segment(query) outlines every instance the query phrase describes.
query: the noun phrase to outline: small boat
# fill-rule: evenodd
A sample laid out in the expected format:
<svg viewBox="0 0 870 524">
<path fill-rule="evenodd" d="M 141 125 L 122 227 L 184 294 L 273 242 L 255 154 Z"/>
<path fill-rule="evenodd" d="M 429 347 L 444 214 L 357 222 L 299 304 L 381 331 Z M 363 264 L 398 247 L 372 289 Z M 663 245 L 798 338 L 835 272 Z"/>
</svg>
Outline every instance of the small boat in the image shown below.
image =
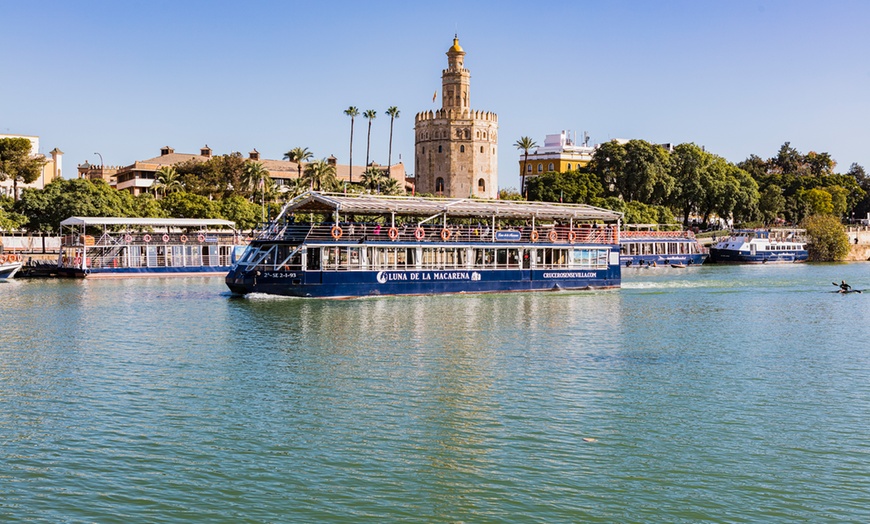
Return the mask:
<svg viewBox="0 0 870 524">
<path fill-rule="evenodd" d="M 669 265 L 673 268 L 677 268 L 680 269 L 688 267 L 684 264 L 675 264 L 673 263 Z"/>
<path fill-rule="evenodd" d="M 710 262 L 719 263 L 734 263 L 755 264 L 792 263 L 803 262 L 808 259 L 808 253 L 803 235 L 804 230 L 788 229 L 773 229 L 769 230 L 736 230 L 728 237 L 721 240 L 710 248 Z"/>
<path fill-rule="evenodd" d="M 620 232 L 620 265 L 625 268 L 642 268 L 655 267 L 659 265 L 675 267 L 685 267 L 703 264 L 708 256 L 706 250 L 698 241 L 692 231 L 665 231 L 657 230 L 659 226 L 654 224 L 626 225 L 626 230 Z"/>
<path fill-rule="evenodd" d="M 13 254 L 14 255 L 0 255 L 0 280 L 13 278 L 15 275 L 21 268 L 23 264 L 18 256 Z"/>
</svg>

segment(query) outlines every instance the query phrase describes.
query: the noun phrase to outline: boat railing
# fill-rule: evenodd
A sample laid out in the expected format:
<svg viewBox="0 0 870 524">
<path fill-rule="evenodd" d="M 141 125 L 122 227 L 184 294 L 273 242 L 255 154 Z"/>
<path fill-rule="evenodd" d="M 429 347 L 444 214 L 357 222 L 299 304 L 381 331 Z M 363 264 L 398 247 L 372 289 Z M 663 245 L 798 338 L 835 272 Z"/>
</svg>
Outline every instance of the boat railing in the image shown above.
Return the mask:
<svg viewBox="0 0 870 524">
<path fill-rule="evenodd" d="M 238 234 L 230 232 L 204 232 L 182 233 L 174 232 L 170 233 L 154 232 L 149 233 L 145 232 L 127 233 L 122 232 L 118 233 L 105 233 L 98 238 L 90 235 L 72 234 L 61 237 L 61 247 L 113 248 L 132 245 L 162 245 L 167 244 L 186 245 L 242 244 L 242 239 Z"/>
<path fill-rule="evenodd" d="M 548 226 L 533 228 L 529 226 L 493 229 L 491 225 L 434 225 L 426 224 L 419 226 L 411 224 L 392 227 L 378 224 L 356 223 L 321 224 L 290 224 L 274 225 L 260 231 L 256 239 L 263 241 L 284 241 L 296 243 L 311 242 L 337 242 L 362 243 L 366 242 L 457 243 L 553 243 L 560 244 L 571 243 L 614 244 L 618 243 L 618 232 L 615 226 Z"/>
<path fill-rule="evenodd" d="M 687 230 L 685 231 L 621 231 L 620 234 L 622 238 L 634 238 L 665 239 L 695 239 L 695 234 L 691 231 Z"/>
</svg>

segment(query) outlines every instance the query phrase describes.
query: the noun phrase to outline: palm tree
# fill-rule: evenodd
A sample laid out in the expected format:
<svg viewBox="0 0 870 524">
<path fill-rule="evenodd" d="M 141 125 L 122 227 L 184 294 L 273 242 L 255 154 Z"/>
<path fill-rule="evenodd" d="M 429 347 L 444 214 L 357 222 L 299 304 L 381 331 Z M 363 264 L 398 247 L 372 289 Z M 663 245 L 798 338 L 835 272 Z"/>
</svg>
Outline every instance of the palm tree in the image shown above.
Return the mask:
<svg viewBox="0 0 870 524">
<path fill-rule="evenodd" d="M 183 189 L 183 184 L 181 181 L 180 176 L 174 167 L 170 166 L 162 166 L 155 174 L 156 177 L 153 185 L 156 195 L 158 190 L 162 190 L 164 196 L 169 193 L 182 189 Z"/>
<path fill-rule="evenodd" d="M 246 162 L 242 176 L 242 182 L 244 186 L 252 191 L 252 202 L 253 200 L 253 195 L 258 187 L 261 189 L 262 222 L 265 222 L 265 203 L 266 183 L 270 180 L 269 173 L 260 162 Z"/>
<path fill-rule="evenodd" d="M 525 198 L 527 197 L 525 187 L 525 175 L 527 168 L 529 150 L 537 147 L 536 141 L 527 136 L 523 136 L 513 145 L 524 152 L 524 161 L 521 167 L 521 185 L 520 194 Z"/>
<path fill-rule="evenodd" d="M 370 140 L 372 120 L 376 118 L 376 110 L 366 110 L 363 115 L 368 121 L 367 145 L 366 160 L 365 166 L 369 166 Z"/>
<path fill-rule="evenodd" d="M 391 106 L 386 110 L 386 114 L 390 116 L 391 119 L 390 124 L 390 133 L 388 155 L 388 159 L 387 176 L 390 177 L 391 167 L 391 151 L 393 131 L 393 125 L 394 119 L 399 118 L 400 112 L 396 106 Z"/>
<path fill-rule="evenodd" d="M 376 167 L 370 166 L 365 171 L 362 176 L 362 185 L 369 190 L 378 190 L 379 188 L 387 179 L 383 172 Z"/>
<path fill-rule="evenodd" d="M 359 115 L 359 111 L 357 107 L 351 106 L 346 110 L 344 112 L 345 114 L 351 117 L 350 147 L 349 162 L 349 180 L 351 183 L 353 182 L 352 177 L 352 148 L 353 140 L 354 118 Z"/>
<path fill-rule="evenodd" d="M 331 164 L 325 159 L 321 159 L 307 164 L 305 170 L 305 177 L 309 182 L 311 188 L 319 190 L 322 189 L 330 190 L 337 186 L 337 181 L 335 171 L 335 166 Z"/>
<path fill-rule="evenodd" d="M 302 163 L 311 159 L 314 155 L 305 147 L 296 147 L 286 153 L 283 158 L 290 161 L 297 163 L 298 178 L 302 178 Z"/>
<path fill-rule="evenodd" d="M 403 187 L 398 180 L 391 178 L 386 178 L 385 176 L 383 184 L 381 187 L 383 193 L 389 195 L 395 195 L 406 194 Z"/>
</svg>

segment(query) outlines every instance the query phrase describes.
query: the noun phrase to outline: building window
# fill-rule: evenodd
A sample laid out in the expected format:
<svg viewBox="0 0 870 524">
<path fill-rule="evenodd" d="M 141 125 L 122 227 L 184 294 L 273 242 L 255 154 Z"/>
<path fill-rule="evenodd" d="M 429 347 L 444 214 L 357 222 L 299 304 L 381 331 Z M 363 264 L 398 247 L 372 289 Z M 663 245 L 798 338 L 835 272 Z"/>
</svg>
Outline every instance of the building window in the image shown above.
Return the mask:
<svg viewBox="0 0 870 524">
<path fill-rule="evenodd" d="M 484 148 L 482 145 L 480 148 L 480 153 L 484 153 Z"/>
<path fill-rule="evenodd" d="M 438 152 L 441 153 L 442 153 L 442 147 L 440 144 L 438 147 Z"/>
<path fill-rule="evenodd" d="M 421 150 L 421 154 L 425 154 L 425 147 L 422 147 Z"/>
<path fill-rule="evenodd" d="M 552 162 L 548 164 L 548 171 L 553 171 L 554 169 L 554 165 Z"/>
<path fill-rule="evenodd" d="M 466 129 L 465 132 L 465 137 L 466 139 L 470 139 L 470 130 Z"/>
<path fill-rule="evenodd" d="M 571 163 L 568 163 L 567 166 L 567 170 L 570 171 L 571 169 Z"/>
<path fill-rule="evenodd" d="M 537 169 L 538 173 L 542 173 L 543 171 L 543 164 L 539 163 Z"/>
<path fill-rule="evenodd" d="M 466 146 L 462 145 L 460 147 L 460 152 L 463 153 L 465 152 L 465 147 Z"/>
<path fill-rule="evenodd" d="M 443 193 L 444 189 L 444 181 L 442 177 L 438 177 L 436 180 L 435 187 L 435 192 L 438 193 Z"/>
<path fill-rule="evenodd" d="M 484 193 L 486 189 L 484 188 L 486 187 L 485 180 L 482 178 L 481 177 L 478 181 L 478 191 L 482 193 L 483 191 Z"/>
<path fill-rule="evenodd" d="M 532 166 L 531 164 L 527 164 L 526 167 L 526 172 L 528 173 L 532 173 Z"/>
</svg>

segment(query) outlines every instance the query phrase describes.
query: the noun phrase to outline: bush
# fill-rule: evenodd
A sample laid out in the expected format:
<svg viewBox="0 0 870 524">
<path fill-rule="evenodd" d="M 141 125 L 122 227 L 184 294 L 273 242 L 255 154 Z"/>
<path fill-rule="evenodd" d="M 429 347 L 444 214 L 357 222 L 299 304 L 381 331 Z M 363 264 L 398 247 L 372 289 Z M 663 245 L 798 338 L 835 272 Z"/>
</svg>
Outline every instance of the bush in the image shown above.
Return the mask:
<svg viewBox="0 0 870 524">
<path fill-rule="evenodd" d="M 850 251 L 849 241 L 844 228 L 838 219 L 831 215 L 812 215 L 804 219 L 801 225 L 806 229 L 809 241 L 808 245 L 809 257 L 810 261 L 839 261 L 845 259 Z"/>
</svg>

